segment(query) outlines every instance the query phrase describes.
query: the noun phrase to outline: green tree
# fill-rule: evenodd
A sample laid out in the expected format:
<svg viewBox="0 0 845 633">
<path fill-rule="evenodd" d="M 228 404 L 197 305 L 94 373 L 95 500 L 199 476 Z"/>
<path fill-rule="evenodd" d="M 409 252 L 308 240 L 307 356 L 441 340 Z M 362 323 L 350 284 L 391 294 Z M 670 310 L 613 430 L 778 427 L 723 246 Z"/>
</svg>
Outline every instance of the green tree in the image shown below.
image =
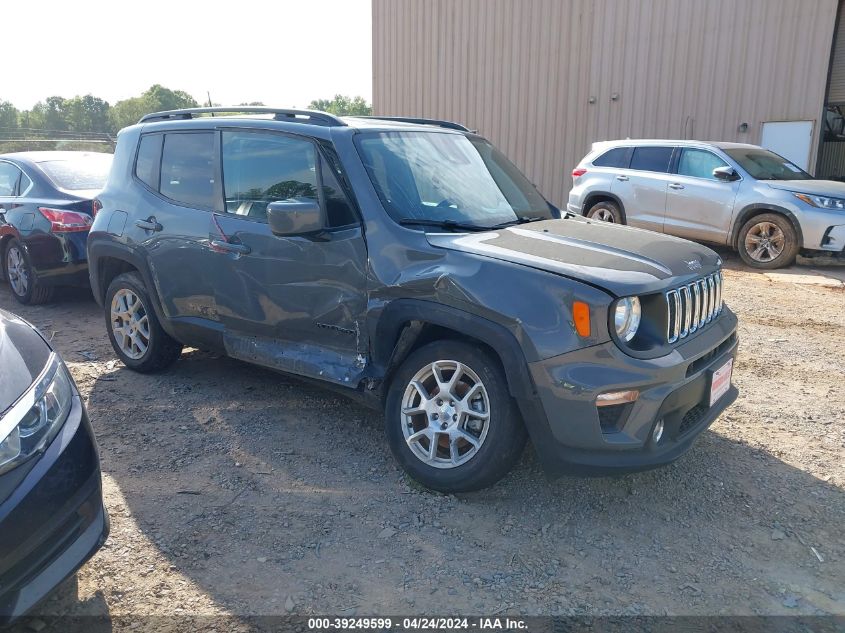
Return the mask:
<svg viewBox="0 0 845 633">
<path fill-rule="evenodd" d="M 0 136 L 7 135 L 15 129 L 18 128 L 18 120 L 19 112 L 9 101 L 0 101 Z"/>
<path fill-rule="evenodd" d="M 322 111 L 341 116 L 366 116 L 372 114 L 372 107 L 363 97 L 357 96 L 353 98 L 343 95 L 337 94 L 332 100 L 320 99 L 312 101 L 308 106 L 308 109 Z"/>
<path fill-rule="evenodd" d="M 61 131 L 68 129 L 66 106 L 66 101 L 63 97 L 57 96 L 51 96 L 42 102 L 38 102 L 31 110 L 30 127 L 54 131 L 60 130 Z"/>
<path fill-rule="evenodd" d="M 64 102 L 66 117 L 69 130 L 76 132 L 108 132 L 110 128 L 109 115 L 109 104 L 103 100 L 89 94 L 84 96 L 77 96 Z"/>
<path fill-rule="evenodd" d="M 112 131 L 117 132 L 122 128 L 137 123 L 140 118 L 146 114 L 153 112 L 194 107 L 198 106 L 197 101 L 187 93 L 183 91 L 174 91 L 156 84 L 139 96 L 120 101 L 110 108 L 109 115 Z"/>
</svg>

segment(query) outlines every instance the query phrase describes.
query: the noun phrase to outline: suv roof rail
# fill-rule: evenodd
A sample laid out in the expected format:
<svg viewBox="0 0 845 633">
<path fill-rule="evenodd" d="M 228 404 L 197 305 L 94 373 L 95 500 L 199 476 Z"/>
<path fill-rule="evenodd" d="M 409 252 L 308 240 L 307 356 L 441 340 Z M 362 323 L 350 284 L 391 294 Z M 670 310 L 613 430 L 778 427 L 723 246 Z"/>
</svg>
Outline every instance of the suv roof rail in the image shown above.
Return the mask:
<svg viewBox="0 0 845 633">
<path fill-rule="evenodd" d="M 445 120 L 409 117 L 385 116 L 356 116 L 355 118 L 371 119 L 391 121 L 425 125 L 432 125 L 464 132 L 474 133 L 474 131 L 461 124 Z"/>
<path fill-rule="evenodd" d="M 331 114 L 313 110 L 285 109 L 269 107 L 249 106 L 232 106 L 228 107 L 200 107 L 157 112 L 144 115 L 138 123 L 179 119 L 193 119 L 196 115 L 207 114 L 253 114 L 273 114 L 275 120 L 305 122 L 333 126 L 346 126 L 346 123 L 339 118 Z"/>
</svg>

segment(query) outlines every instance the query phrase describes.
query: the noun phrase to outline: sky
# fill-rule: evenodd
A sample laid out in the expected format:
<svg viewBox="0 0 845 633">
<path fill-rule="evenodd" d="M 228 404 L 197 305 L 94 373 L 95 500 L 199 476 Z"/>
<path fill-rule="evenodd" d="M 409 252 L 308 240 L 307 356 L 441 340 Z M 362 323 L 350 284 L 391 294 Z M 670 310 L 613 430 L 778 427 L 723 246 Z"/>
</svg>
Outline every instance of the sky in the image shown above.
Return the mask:
<svg viewBox="0 0 845 633">
<path fill-rule="evenodd" d="M 3 23 L 17 26 L 18 35 L 29 40 L 21 72 L 6 73 L 0 85 L 0 101 L 6 100 L 23 110 L 50 96 L 71 97 L 90 93 L 111 103 L 138 95 L 155 83 L 176 90 L 185 90 L 202 104 L 210 91 L 212 102 L 226 105 L 256 101 L 279 107 L 306 107 L 311 100 L 343 94 L 372 100 L 371 43 L 371 0 L 252 0 L 248 1 L 120 0 L 43 0 L 39 2 L 3 2 Z"/>
</svg>

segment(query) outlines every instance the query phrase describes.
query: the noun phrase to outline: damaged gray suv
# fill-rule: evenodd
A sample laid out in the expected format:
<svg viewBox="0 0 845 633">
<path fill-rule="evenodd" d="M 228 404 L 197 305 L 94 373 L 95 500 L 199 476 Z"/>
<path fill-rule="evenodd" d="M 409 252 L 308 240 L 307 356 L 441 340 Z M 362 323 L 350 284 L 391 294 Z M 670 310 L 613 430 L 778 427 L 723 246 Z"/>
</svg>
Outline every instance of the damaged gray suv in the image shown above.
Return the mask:
<svg viewBox="0 0 845 633">
<path fill-rule="evenodd" d="M 113 165 L 88 241 L 90 279 L 116 353 L 127 367 L 146 373 L 173 364 L 185 345 L 216 351 L 261 366 L 333 383 L 384 411 L 387 439 L 398 462 L 416 481 L 443 492 L 469 491 L 492 485 L 511 469 L 530 437 L 540 461 L 552 475 L 567 472 L 603 474 L 655 467 L 676 460 L 738 395 L 730 379 L 737 346 L 737 319 L 722 301 L 721 259 L 710 249 L 681 239 L 564 214 L 548 203 L 514 166 L 487 141 L 457 124 L 419 119 L 340 118 L 318 112 L 239 107 L 234 109 L 204 108 L 151 114 L 120 133 Z"/>
</svg>

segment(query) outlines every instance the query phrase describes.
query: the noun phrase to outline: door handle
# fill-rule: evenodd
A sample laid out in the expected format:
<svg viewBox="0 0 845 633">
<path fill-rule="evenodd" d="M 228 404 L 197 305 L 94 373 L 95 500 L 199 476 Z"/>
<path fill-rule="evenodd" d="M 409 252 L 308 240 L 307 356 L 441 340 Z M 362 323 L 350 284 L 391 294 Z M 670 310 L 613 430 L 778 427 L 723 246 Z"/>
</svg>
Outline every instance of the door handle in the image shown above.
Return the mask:
<svg viewBox="0 0 845 633">
<path fill-rule="evenodd" d="M 676 190 L 680 190 L 685 189 L 683 185 L 679 183 L 671 183 L 670 185 L 669 183 L 669 188 Z"/>
<path fill-rule="evenodd" d="M 138 220 L 135 222 L 135 226 L 144 230 L 158 232 L 163 230 L 163 226 L 156 221 L 155 217 L 152 216 L 145 220 Z"/>
<path fill-rule="evenodd" d="M 251 248 L 244 244 L 232 243 L 220 240 L 212 240 L 211 245 L 214 249 L 239 254 L 247 254 L 251 252 Z"/>
<path fill-rule="evenodd" d="M 623 175 L 619 175 L 615 177 L 618 181 L 625 182 L 629 181 L 629 177 Z"/>
</svg>

